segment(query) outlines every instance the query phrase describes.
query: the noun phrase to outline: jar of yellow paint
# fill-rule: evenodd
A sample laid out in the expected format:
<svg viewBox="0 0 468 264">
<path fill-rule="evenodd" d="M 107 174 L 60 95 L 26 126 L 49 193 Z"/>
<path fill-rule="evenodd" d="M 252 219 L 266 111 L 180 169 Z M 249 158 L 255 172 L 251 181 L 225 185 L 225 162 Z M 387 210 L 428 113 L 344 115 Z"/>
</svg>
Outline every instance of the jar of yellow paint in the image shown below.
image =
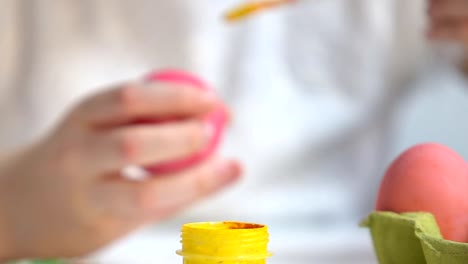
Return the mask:
<svg viewBox="0 0 468 264">
<path fill-rule="evenodd" d="M 266 259 L 272 255 L 268 250 L 269 235 L 267 226 L 258 224 L 234 222 L 206 222 L 204 223 L 193 223 L 185 224 L 182 228 L 182 233 L 181 237 L 182 249 L 176 252 L 184 258 L 183 264 L 266 264 Z"/>
</svg>

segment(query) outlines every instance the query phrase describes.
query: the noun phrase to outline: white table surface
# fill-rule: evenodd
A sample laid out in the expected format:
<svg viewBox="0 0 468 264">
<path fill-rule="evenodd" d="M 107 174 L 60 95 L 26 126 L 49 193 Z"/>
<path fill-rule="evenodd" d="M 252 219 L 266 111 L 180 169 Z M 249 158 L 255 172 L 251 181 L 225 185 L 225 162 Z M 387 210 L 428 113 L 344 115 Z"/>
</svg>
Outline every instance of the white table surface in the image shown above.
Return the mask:
<svg viewBox="0 0 468 264">
<path fill-rule="evenodd" d="M 353 228 L 348 228 L 328 230 L 306 230 L 298 228 L 288 230 L 284 229 L 278 230 L 270 230 L 270 249 L 275 255 L 267 261 L 271 264 L 336 264 L 340 263 L 347 264 L 378 264 L 373 251 L 371 238 L 367 229 Z M 149 230 L 143 230 L 128 237 L 103 250 L 92 257 L 93 263 L 110 263 L 114 264 L 127 263 L 137 264 L 158 263 L 170 264 L 182 263 L 182 259 L 174 253 L 180 247 L 178 230 L 164 230 L 153 229 Z"/>
</svg>

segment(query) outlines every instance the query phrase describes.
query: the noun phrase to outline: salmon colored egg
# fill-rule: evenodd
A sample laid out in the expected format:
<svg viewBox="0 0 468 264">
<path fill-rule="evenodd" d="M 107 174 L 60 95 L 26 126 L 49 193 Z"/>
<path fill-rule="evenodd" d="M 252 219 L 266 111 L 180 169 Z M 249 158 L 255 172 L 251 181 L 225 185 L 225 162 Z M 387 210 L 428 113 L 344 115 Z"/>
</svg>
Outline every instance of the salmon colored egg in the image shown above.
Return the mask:
<svg viewBox="0 0 468 264">
<path fill-rule="evenodd" d="M 391 165 L 388 169 L 381 184 L 376 205 L 376 211 L 390 211 L 398 213 L 411 212 L 428 212 L 433 214 L 438 222 L 442 235 L 445 239 L 460 242 L 468 242 L 468 166 L 462 157 L 448 147 L 434 143 L 427 143 L 414 146 L 400 155 Z"/>
</svg>

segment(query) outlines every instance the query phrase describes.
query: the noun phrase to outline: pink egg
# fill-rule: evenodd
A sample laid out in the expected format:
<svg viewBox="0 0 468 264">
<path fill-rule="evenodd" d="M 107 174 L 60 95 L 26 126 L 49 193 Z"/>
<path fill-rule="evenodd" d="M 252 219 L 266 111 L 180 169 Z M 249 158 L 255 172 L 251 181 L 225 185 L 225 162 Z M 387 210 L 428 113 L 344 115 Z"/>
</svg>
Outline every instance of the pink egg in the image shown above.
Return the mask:
<svg viewBox="0 0 468 264">
<path fill-rule="evenodd" d="M 224 133 L 225 126 L 227 122 L 227 114 L 226 109 L 222 106 L 219 107 L 205 116 L 204 119 L 207 124 L 211 124 L 212 128 L 212 136 L 206 148 L 199 152 L 191 156 L 176 160 L 152 165 L 145 168 L 149 172 L 154 175 L 171 173 L 183 170 L 195 165 L 205 160 L 215 152 L 219 145 Z M 146 80 L 157 82 L 171 83 L 188 85 L 197 89 L 207 90 L 212 91 L 212 90 L 208 85 L 198 78 L 189 73 L 177 70 L 167 70 L 165 71 L 153 72 L 146 76 Z M 177 118 L 161 121 L 144 121 L 147 122 L 153 122 L 157 123 L 162 122 L 170 122 Z"/>
<path fill-rule="evenodd" d="M 401 154 L 391 165 L 385 175 L 379 191 L 376 207 L 377 211 L 390 211 L 398 213 L 411 212 L 429 212 L 435 216 L 444 239 L 460 242 L 468 242 L 468 166 L 461 156 L 449 148 L 439 144 L 428 143 L 415 146 Z"/>
</svg>

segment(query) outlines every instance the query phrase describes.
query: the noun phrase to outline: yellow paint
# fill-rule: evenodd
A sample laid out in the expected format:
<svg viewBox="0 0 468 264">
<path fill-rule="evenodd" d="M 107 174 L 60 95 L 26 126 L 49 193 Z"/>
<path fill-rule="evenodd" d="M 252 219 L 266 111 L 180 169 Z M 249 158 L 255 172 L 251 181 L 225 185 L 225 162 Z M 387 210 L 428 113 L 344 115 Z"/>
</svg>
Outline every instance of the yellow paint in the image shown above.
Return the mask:
<svg viewBox="0 0 468 264">
<path fill-rule="evenodd" d="M 267 226 L 256 224 L 232 222 L 215 222 L 211 223 L 208 222 L 204 223 L 193 223 L 187 224 L 182 227 L 182 233 L 181 237 L 182 249 L 176 252 L 184 258 L 184 264 L 266 264 L 266 259 L 272 255 L 268 250 L 269 235 Z"/>
<path fill-rule="evenodd" d="M 261 11 L 267 10 L 271 8 L 277 7 L 285 4 L 294 2 L 296 0 L 263 0 L 259 1 L 249 2 L 243 4 L 228 11 L 225 16 L 225 20 L 232 22 L 240 20 L 257 13 Z"/>
</svg>

